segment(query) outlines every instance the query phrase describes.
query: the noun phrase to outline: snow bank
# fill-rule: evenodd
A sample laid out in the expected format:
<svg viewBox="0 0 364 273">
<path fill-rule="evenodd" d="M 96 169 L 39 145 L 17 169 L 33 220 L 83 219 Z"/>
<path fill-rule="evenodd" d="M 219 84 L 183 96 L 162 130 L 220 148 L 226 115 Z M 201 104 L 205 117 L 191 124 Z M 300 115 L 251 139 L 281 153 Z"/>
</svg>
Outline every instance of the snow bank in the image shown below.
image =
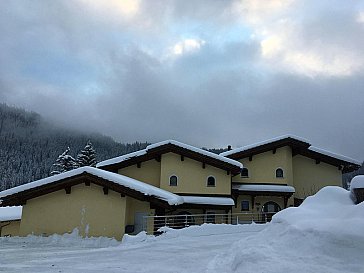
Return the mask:
<svg viewBox="0 0 364 273">
<path fill-rule="evenodd" d="M 22 206 L 13 206 L 9 207 L 0 207 L 0 221 L 5 221 L 20 220 L 21 218 L 22 210 Z"/>
<path fill-rule="evenodd" d="M 352 192 L 355 189 L 360 188 L 364 188 L 364 175 L 359 175 L 357 176 L 356 176 L 351 180 L 350 189 Z"/>
<path fill-rule="evenodd" d="M 325 187 L 312 197 L 308 197 L 299 208 L 288 208 L 276 214 L 264 230 L 257 234 L 237 241 L 230 249 L 216 256 L 209 264 L 207 272 L 211 273 L 224 272 L 274 272 L 278 273 L 287 271 L 302 272 L 363 272 L 364 248 L 364 204 L 355 205 L 350 196 L 350 192 L 338 187 Z"/>
<path fill-rule="evenodd" d="M 288 208 L 280 212 L 273 216 L 272 223 L 281 223 L 295 226 L 297 228 L 304 230 L 311 229 L 346 235 L 363 236 L 364 224 L 364 204 L 355 205 L 351 197 L 350 192 L 342 188 L 333 186 L 329 186 L 322 189 L 313 196 L 307 197 L 299 208 Z"/>
<path fill-rule="evenodd" d="M 66 233 L 62 235 L 55 234 L 45 237 L 41 236 L 29 235 L 25 237 L 0 237 L 0 244 L 12 243 L 16 242 L 23 245 L 25 247 L 37 246 L 41 245 L 45 247 L 70 247 L 93 248 L 101 248 L 120 245 L 120 242 L 112 238 L 104 237 L 88 237 L 84 238 L 80 236 L 77 228 L 75 228 L 72 233 Z"/>
<path fill-rule="evenodd" d="M 244 232 L 247 233 L 251 232 L 255 232 L 263 230 L 267 225 L 265 224 L 248 224 L 240 225 L 218 224 L 209 224 L 205 223 L 207 224 L 192 226 L 180 229 L 174 229 L 167 227 L 161 227 L 158 231 L 162 232 L 162 234 L 158 236 L 151 235 L 147 235 L 145 231 L 143 231 L 136 235 L 124 235 L 122 241 L 122 246 L 129 246 L 138 244 L 143 243 L 147 243 L 151 242 L 162 241 L 174 238 L 187 238 L 196 237 L 217 235 L 232 234 L 236 233 L 237 234 Z"/>
</svg>

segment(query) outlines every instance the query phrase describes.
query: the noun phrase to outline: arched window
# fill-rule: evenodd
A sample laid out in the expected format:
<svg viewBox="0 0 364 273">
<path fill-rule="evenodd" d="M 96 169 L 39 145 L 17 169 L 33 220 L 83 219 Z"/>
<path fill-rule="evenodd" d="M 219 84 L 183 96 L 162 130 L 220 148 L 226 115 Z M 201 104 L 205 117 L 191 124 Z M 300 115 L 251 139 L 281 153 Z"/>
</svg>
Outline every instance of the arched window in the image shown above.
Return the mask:
<svg viewBox="0 0 364 273">
<path fill-rule="evenodd" d="M 263 212 L 272 213 L 273 213 L 277 212 L 281 210 L 281 208 L 276 202 L 270 201 L 264 204 L 262 208 Z"/>
<path fill-rule="evenodd" d="M 284 176 L 284 172 L 282 168 L 278 168 L 277 170 L 276 168 L 276 178 L 283 178 Z"/>
<path fill-rule="evenodd" d="M 249 176 L 249 170 L 248 169 L 244 167 L 241 171 L 241 177 L 246 178 L 250 177 Z"/>
<path fill-rule="evenodd" d="M 214 177 L 213 176 L 209 176 L 207 179 L 207 186 L 210 187 L 215 187 L 216 183 L 216 181 Z"/>
<path fill-rule="evenodd" d="M 176 175 L 172 175 L 171 177 L 170 175 L 169 181 L 169 185 L 172 186 L 177 186 L 178 180 L 177 176 Z"/>
</svg>

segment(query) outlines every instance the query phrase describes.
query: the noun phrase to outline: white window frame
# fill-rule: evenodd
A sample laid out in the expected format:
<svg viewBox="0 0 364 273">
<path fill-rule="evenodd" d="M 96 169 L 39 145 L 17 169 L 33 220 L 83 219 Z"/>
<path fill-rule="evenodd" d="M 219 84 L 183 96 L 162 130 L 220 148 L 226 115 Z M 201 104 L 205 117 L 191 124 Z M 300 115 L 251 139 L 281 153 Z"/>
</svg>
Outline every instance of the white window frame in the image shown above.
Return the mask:
<svg viewBox="0 0 364 273">
<path fill-rule="evenodd" d="M 279 167 L 275 169 L 275 178 L 281 179 L 285 178 L 285 172 L 284 168 L 280 167 Z M 282 177 L 277 177 L 277 170 L 280 169 L 282 170 Z"/>
<path fill-rule="evenodd" d="M 211 187 L 216 187 L 217 182 L 216 178 L 212 175 L 209 175 L 206 180 L 206 187 L 207 187 L 211 188 L 209 187 L 213 188 Z M 208 181 L 210 177 L 214 178 L 215 183 L 214 186 L 208 185 Z"/>
<path fill-rule="evenodd" d="M 179 178 L 176 174 L 173 174 L 169 176 L 169 186 L 172 187 L 177 187 L 179 183 L 178 184 Z M 176 185 L 171 185 L 171 180 L 170 179 L 174 176 L 177 178 Z"/>
</svg>

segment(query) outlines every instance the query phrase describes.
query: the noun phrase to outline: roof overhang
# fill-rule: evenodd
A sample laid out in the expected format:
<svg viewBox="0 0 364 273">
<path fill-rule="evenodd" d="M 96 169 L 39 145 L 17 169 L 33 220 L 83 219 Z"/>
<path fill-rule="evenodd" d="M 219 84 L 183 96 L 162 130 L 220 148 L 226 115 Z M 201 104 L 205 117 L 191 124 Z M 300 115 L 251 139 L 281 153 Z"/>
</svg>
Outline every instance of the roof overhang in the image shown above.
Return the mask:
<svg viewBox="0 0 364 273">
<path fill-rule="evenodd" d="M 295 192 L 295 188 L 291 186 L 285 185 L 280 185 L 258 184 L 233 184 L 232 186 L 232 190 L 239 193 L 240 194 L 255 195 L 274 196 L 292 196 Z"/>
<path fill-rule="evenodd" d="M 116 158 L 101 162 L 96 166 L 99 168 L 110 171 L 115 172 L 119 169 L 123 168 L 153 159 L 159 161 L 161 160 L 161 155 L 171 152 L 215 167 L 221 169 L 222 169 L 235 175 L 239 173 L 242 167 L 241 163 L 231 159 L 197 148 L 174 141 L 165 141 L 157 144 L 149 145 L 146 149 L 129 154 Z"/>
<path fill-rule="evenodd" d="M 183 198 L 177 195 L 142 182 L 118 174 L 110 173 L 106 171 L 97 169 L 90 167 L 83 167 L 71 171 L 29 183 L 7 190 L 0 192 L 0 206 L 16 206 L 26 204 L 27 200 L 31 199 L 60 190 L 65 190 L 66 192 L 71 192 L 71 187 L 84 183 L 87 185 L 94 184 L 103 187 L 105 194 L 109 189 L 121 194 L 122 197 L 126 195 L 142 201 L 147 201 L 158 206 L 167 208 L 171 205 L 178 205 L 183 203 Z M 117 179 L 122 179 L 125 178 L 127 182 L 126 184 L 119 184 Z M 142 191 L 145 187 L 145 192 Z"/>
<path fill-rule="evenodd" d="M 305 149 L 297 151 L 293 150 L 293 156 L 299 154 L 315 160 L 318 163 L 322 162 L 335 166 L 344 173 L 346 173 L 354 171 L 359 169 L 360 168 L 360 164 L 359 164 L 353 160 L 345 159 L 342 158 L 338 156 L 332 155 L 332 156 L 319 151 L 320 150 Z"/>
<path fill-rule="evenodd" d="M 302 139 L 296 138 L 292 136 L 286 136 L 288 137 L 279 138 L 269 141 L 263 142 L 259 144 L 246 146 L 244 147 L 236 149 L 220 154 L 232 159 L 237 160 L 258 154 L 274 150 L 283 147 L 288 146 L 297 151 L 303 150 L 309 148 L 310 144 Z"/>
<path fill-rule="evenodd" d="M 316 162 L 323 162 L 335 166 L 344 173 L 351 172 L 360 168 L 361 164 L 355 160 L 347 157 L 328 152 L 312 146 L 310 143 L 303 139 L 295 136 L 289 135 L 280 137 L 251 145 L 246 146 L 222 153 L 220 154 L 227 157 L 232 159 L 237 160 L 254 156 L 254 155 L 270 151 L 274 151 L 279 148 L 287 146 L 291 147 L 292 151 L 292 156 L 298 155 L 302 155 L 310 158 L 316 160 Z"/>
</svg>

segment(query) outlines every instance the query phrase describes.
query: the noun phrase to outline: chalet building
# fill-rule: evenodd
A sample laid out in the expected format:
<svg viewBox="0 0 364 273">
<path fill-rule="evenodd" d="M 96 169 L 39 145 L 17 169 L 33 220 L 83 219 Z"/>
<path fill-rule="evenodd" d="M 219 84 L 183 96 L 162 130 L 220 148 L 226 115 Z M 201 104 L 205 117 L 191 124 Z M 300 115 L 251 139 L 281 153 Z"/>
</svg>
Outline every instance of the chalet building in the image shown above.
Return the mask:
<svg viewBox="0 0 364 273">
<path fill-rule="evenodd" d="M 241 162 L 244 166 L 239 175 L 233 176 L 232 181 L 232 194 L 235 204 L 232 212 L 248 211 L 246 212 L 258 211 L 265 212 L 268 214 L 276 212 L 288 206 L 298 206 L 307 196 L 312 195 L 325 186 L 332 185 L 342 187 L 342 174 L 356 170 L 360 167 L 360 163 L 352 159 L 339 155 L 314 147 L 304 139 L 295 136 L 287 135 L 281 137 L 224 152 L 221 155 Z"/>
<path fill-rule="evenodd" d="M 219 155 L 172 140 L 165 141 L 150 145 L 145 149 L 98 163 L 97 168 L 83 167 L 0 192 L 1 206 L 23 206 L 18 232 L 22 236 L 33 234 L 39 235 L 62 234 L 77 228 L 82 236 L 106 236 L 121 239 L 124 233 L 137 233 L 144 229 L 144 219 L 150 216 L 153 222 L 154 230 L 165 224 L 167 215 L 191 215 L 190 224 L 194 223 L 193 214 L 206 215 L 206 222 L 215 222 L 215 215 L 222 214 L 241 213 L 265 215 L 298 203 L 307 196 L 327 185 L 341 185 L 341 174 L 359 168 L 359 164 L 345 157 L 334 155 L 312 147 L 305 141 L 296 137 L 287 136 L 258 144 L 231 150 Z M 232 217 L 226 217 L 224 223 L 234 222 Z"/>
</svg>

